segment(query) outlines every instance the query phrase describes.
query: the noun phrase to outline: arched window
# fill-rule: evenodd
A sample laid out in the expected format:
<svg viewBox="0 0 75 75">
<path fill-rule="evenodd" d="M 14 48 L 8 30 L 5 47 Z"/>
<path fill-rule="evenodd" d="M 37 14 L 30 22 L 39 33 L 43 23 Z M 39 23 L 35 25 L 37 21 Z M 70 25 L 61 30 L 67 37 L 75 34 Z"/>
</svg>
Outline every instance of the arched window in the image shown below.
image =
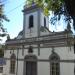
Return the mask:
<svg viewBox="0 0 75 75">
<path fill-rule="evenodd" d="M 15 72 L 15 70 L 16 58 L 15 54 L 12 54 L 10 58 L 10 73 L 14 74 Z"/>
<path fill-rule="evenodd" d="M 30 15 L 29 18 L 29 28 L 33 27 L 33 15 Z"/>
<path fill-rule="evenodd" d="M 24 60 L 24 75 L 37 75 L 37 60 L 36 62 L 37 58 L 35 55 L 28 55 L 30 56 L 27 55 Z"/>
<path fill-rule="evenodd" d="M 44 27 L 46 27 L 46 18 L 44 16 Z"/>
<path fill-rule="evenodd" d="M 51 62 L 50 63 L 50 75 L 60 75 L 60 63 L 58 62 L 54 62 L 60 60 L 59 56 L 55 53 L 53 53 L 50 57 L 50 61 L 53 61 Z"/>
</svg>

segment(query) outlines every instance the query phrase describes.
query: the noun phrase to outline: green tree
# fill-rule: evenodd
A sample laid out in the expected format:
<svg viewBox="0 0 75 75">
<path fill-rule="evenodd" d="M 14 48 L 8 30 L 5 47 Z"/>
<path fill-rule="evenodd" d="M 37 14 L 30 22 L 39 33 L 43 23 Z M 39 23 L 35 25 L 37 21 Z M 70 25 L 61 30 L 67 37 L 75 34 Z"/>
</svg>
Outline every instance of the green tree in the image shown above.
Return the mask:
<svg viewBox="0 0 75 75">
<path fill-rule="evenodd" d="M 9 22 L 9 20 L 4 13 L 3 9 L 4 7 L 4 6 L 0 0 L 0 37 L 4 37 L 7 36 L 7 31 L 6 30 L 3 26 L 3 22 L 4 20 Z M 0 58 L 3 58 L 4 56 L 4 50 L 5 46 L 1 44 L 0 45 Z M 1 38 L 0 41 L 2 40 Z"/>
<path fill-rule="evenodd" d="M 50 20 L 52 24 L 55 24 L 56 21 L 61 19 L 62 14 L 63 15 L 65 19 L 64 21 L 68 23 L 71 23 L 71 20 L 73 20 L 73 26 L 75 31 L 75 0 L 27 0 L 27 2 L 29 5 L 33 3 L 34 2 L 38 4 L 39 6 L 43 8 L 45 15 L 49 15 L 49 11 L 52 11 L 54 15 L 51 19 L 52 20 Z"/>
<path fill-rule="evenodd" d="M 6 16 L 5 14 L 4 16 L 3 7 L 4 7 L 2 3 L 0 1 L 0 37 L 3 37 L 7 35 L 7 31 L 6 30 L 3 26 L 3 22 L 4 20 L 9 22 L 9 20 Z"/>
</svg>

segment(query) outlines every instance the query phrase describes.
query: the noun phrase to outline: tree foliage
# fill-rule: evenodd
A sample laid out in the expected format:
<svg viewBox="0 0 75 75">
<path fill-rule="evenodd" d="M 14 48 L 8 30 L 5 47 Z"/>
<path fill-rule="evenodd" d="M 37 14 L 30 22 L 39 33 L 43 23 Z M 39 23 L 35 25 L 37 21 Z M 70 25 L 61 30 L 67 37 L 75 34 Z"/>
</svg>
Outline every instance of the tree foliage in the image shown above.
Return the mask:
<svg viewBox="0 0 75 75">
<path fill-rule="evenodd" d="M 3 26 L 3 20 L 4 20 L 9 22 L 9 20 L 6 16 L 5 14 L 4 16 L 3 8 L 3 4 L 0 3 L 0 37 L 3 37 L 7 35 L 6 32 L 6 30 Z"/>
<path fill-rule="evenodd" d="M 45 12 L 46 10 L 45 14 L 48 15 L 50 14 L 48 14 L 50 10 L 55 12 L 59 10 L 64 2 L 62 1 L 64 0 L 27 0 L 27 4 L 30 5 L 33 3 L 35 3 L 39 5 L 42 9 L 44 9 Z"/>
<path fill-rule="evenodd" d="M 53 23 L 57 21 L 57 19 L 60 20 L 62 14 L 63 16 L 64 14 L 65 20 L 66 22 L 70 23 L 72 18 L 73 20 L 73 26 L 75 30 L 75 16 L 74 18 L 75 14 L 75 7 L 74 9 L 75 5 L 75 0 L 27 0 L 27 2 L 29 5 L 33 3 L 34 2 L 39 5 L 39 6 L 43 8 L 45 15 L 49 15 L 49 11 L 52 11 L 54 15 L 51 19 L 51 23 L 55 24 Z M 54 20 L 55 20 L 55 21 L 54 22 Z"/>
</svg>

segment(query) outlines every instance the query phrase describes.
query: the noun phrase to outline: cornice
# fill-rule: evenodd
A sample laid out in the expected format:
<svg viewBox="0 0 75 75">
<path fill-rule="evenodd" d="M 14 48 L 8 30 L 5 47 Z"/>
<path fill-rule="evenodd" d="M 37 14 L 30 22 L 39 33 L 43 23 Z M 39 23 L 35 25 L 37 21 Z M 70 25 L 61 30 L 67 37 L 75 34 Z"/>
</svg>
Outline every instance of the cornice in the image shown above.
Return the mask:
<svg viewBox="0 0 75 75">
<path fill-rule="evenodd" d="M 74 39 L 72 35 L 69 35 L 63 32 L 60 32 L 56 33 L 52 33 L 48 35 L 37 37 L 30 38 L 20 39 L 14 39 L 7 41 L 6 41 L 5 45 L 8 46 L 12 47 L 16 47 L 24 45 L 26 46 L 27 45 L 34 45 L 43 44 L 39 47 L 51 47 L 55 46 L 56 47 L 69 46 L 74 44 Z"/>
</svg>

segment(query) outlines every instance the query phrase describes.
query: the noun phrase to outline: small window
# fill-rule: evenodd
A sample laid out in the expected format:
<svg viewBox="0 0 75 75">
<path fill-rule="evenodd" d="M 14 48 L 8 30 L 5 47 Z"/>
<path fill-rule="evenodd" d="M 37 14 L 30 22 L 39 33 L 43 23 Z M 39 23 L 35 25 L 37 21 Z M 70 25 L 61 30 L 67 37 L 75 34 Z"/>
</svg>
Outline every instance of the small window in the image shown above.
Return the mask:
<svg viewBox="0 0 75 75">
<path fill-rule="evenodd" d="M 44 16 L 44 27 L 46 27 L 46 18 Z"/>
<path fill-rule="evenodd" d="M 16 60 L 16 56 L 13 54 L 10 59 L 10 73 L 15 74 L 15 68 Z"/>
<path fill-rule="evenodd" d="M 33 15 L 29 16 L 29 28 L 32 28 L 33 26 Z"/>
</svg>

